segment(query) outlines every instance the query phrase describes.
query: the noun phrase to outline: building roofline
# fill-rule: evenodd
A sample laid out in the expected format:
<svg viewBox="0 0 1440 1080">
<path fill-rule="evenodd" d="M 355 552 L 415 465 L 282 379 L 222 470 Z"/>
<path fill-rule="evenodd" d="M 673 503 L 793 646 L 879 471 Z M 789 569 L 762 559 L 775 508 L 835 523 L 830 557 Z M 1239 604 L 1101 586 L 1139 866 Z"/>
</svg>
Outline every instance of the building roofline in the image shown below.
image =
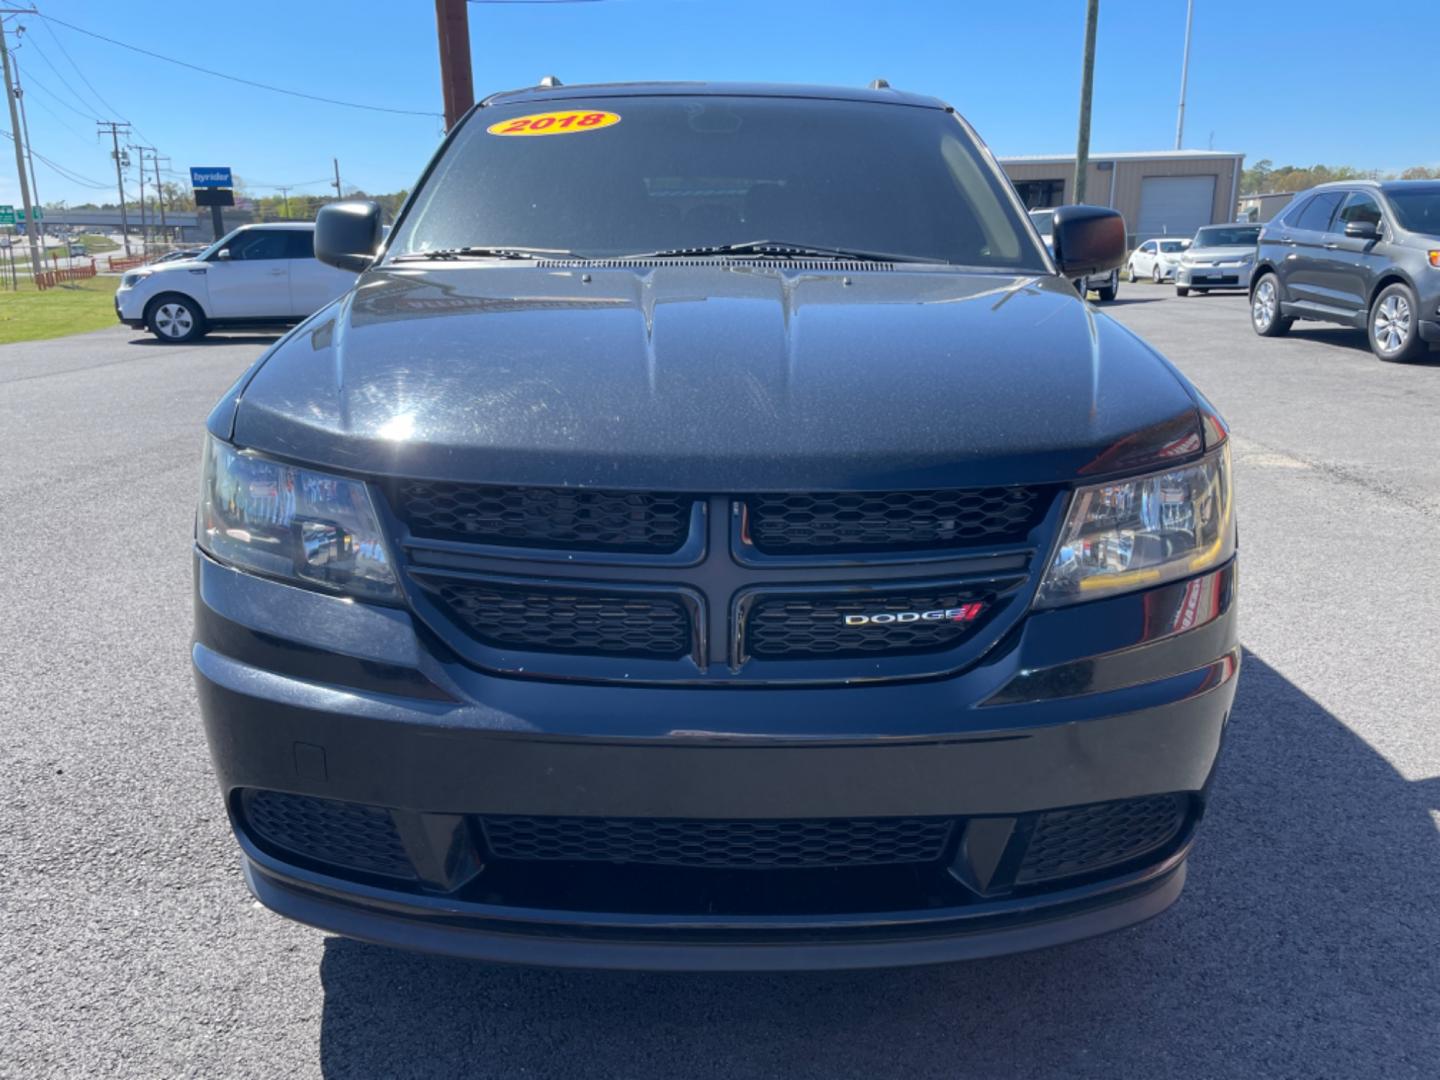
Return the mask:
<svg viewBox="0 0 1440 1080">
<path fill-rule="evenodd" d="M 1148 160 L 1219 160 L 1242 159 L 1246 156 L 1243 152 L 1186 150 L 1160 150 L 1156 151 L 1128 151 L 1113 153 L 1090 153 L 1089 158 L 1090 162 Z M 1002 164 L 1054 164 L 1073 163 L 1077 157 L 1073 153 L 1065 155 L 997 155 L 997 160 Z"/>
</svg>

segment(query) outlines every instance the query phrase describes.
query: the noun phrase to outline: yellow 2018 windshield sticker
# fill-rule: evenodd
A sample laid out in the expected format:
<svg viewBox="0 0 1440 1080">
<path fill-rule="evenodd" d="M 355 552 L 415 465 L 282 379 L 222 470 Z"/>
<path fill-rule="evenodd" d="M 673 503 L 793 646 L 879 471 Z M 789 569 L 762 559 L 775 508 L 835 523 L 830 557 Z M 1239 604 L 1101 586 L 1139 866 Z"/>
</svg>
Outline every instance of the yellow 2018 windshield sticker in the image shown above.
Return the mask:
<svg viewBox="0 0 1440 1080">
<path fill-rule="evenodd" d="M 622 117 L 612 112 L 592 110 L 568 110 L 534 114 L 498 122 L 488 127 L 487 132 L 493 135 L 512 136 L 539 136 L 594 131 L 619 123 Z"/>
</svg>

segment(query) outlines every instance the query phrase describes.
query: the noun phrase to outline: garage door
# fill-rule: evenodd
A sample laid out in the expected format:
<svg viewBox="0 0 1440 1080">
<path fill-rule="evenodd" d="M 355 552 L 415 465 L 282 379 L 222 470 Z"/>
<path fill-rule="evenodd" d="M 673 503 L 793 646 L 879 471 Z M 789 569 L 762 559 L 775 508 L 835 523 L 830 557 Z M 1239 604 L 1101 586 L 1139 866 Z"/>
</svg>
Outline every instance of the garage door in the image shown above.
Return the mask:
<svg viewBox="0 0 1440 1080">
<path fill-rule="evenodd" d="M 1212 223 L 1216 175 L 1174 177 L 1148 177 L 1142 179 L 1140 212 L 1137 232 L 1141 240 L 1162 236 L 1192 237 L 1198 228 Z"/>
</svg>

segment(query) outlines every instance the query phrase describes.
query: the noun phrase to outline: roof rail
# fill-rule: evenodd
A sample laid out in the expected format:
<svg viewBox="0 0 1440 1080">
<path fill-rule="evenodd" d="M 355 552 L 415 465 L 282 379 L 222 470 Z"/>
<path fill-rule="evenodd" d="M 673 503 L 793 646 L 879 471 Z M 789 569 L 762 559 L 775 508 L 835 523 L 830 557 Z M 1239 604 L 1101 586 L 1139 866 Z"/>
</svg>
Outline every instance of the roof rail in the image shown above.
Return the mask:
<svg viewBox="0 0 1440 1080">
<path fill-rule="evenodd" d="M 869 84 L 869 89 L 891 89 L 889 82 L 883 78 L 874 78 Z"/>
<path fill-rule="evenodd" d="M 555 75 L 545 75 L 539 82 L 539 87 L 544 88 L 549 88 L 560 87 L 564 85 Z"/>
</svg>

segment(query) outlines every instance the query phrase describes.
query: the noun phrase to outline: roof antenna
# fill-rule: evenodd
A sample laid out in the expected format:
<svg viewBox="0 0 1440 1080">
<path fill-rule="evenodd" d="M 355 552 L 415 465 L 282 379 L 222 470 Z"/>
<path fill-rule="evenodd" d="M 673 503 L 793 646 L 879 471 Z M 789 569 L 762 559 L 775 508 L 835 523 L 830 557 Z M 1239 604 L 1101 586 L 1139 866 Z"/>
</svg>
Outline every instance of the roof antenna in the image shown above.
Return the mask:
<svg viewBox="0 0 1440 1080">
<path fill-rule="evenodd" d="M 545 75 L 540 81 L 538 85 L 542 88 L 551 88 L 564 86 L 563 84 L 555 75 Z"/>
<path fill-rule="evenodd" d="M 876 78 L 870 82 L 869 87 L 871 89 L 891 89 L 889 82 L 883 78 Z"/>
</svg>

